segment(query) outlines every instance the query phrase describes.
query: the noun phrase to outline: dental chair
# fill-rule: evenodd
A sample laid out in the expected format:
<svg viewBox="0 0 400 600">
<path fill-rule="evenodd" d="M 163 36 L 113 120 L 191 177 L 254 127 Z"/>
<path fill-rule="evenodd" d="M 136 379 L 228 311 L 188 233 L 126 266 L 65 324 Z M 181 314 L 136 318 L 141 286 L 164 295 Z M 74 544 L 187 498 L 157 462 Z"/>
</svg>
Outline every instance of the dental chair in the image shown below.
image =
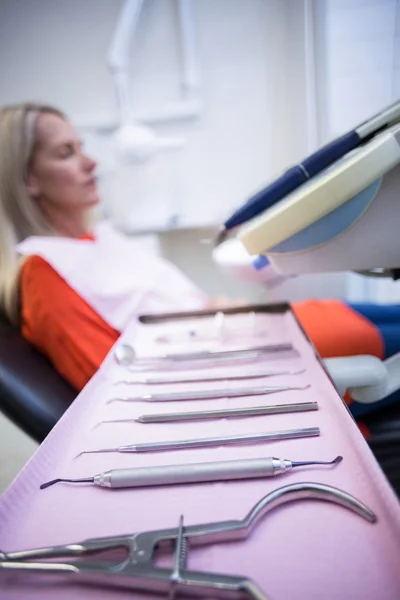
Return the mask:
<svg viewBox="0 0 400 600">
<path fill-rule="evenodd" d="M 15 424 L 33 439 L 40 443 L 46 436 L 77 395 L 74 389 L 66 382 L 60 376 L 45 357 L 27 343 L 17 329 L 10 324 L 4 315 L 0 314 L 0 410 Z"/>
<path fill-rule="evenodd" d="M 353 271 L 371 276 L 387 276 L 398 280 L 400 271 L 400 102 L 396 102 L 355 129 L 338 138 L 286 172 L 282 176 L 252 198 L 229 217 L 219 232 L 213 253 L 214 261 L 225 270 L 244 280 L 258 282 L 266 287 L 279 285 L 286 278 L 303 274 Z M 328 369 L 341 394 L 348 388 L 356 402 L 355 413 L 370 413 L 362 419 L 370 431 L 369 443 L 396 490 L 400 493 L 400 404 L 398 400 L 400 387 L 400 353 L 383 362 L 373 357 L 352 357 L 326 361 Z"/>
</svg>

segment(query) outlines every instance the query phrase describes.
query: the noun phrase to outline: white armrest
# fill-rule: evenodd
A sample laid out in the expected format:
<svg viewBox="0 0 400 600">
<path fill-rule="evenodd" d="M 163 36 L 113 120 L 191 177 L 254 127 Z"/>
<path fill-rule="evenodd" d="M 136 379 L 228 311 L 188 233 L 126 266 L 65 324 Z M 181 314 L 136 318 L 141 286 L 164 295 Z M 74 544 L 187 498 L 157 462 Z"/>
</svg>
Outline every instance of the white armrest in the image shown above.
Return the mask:
<svg viewBox="0 0 400 600">
<path fill-rule="evenodd" d="M 324 360 L 325 365 L 341 395 L 343 395 L 348 390 L 352 398 L 361 403 L 372 403 L 383 399 L 392 393 L 400 389 L 400 353 L 384 361 L 372 356 L 359 356 L 328 359 Z"/>
</svg>

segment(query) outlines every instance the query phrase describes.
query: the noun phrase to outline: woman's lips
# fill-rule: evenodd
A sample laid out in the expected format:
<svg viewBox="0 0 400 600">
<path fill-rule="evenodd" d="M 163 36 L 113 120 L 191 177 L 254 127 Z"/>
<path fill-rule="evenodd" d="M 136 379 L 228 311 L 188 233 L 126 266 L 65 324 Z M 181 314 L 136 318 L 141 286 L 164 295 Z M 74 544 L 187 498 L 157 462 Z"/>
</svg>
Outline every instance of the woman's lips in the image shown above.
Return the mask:
<svg viewBox="0 0 400 600">
<path fill-rule="evenodd" d="M 97 179 L 96 177 L 92 177 L 89 181 L 86 182 L 85 186 L 88 187 L 96 187 L 97 185 Z"/>
</svg>

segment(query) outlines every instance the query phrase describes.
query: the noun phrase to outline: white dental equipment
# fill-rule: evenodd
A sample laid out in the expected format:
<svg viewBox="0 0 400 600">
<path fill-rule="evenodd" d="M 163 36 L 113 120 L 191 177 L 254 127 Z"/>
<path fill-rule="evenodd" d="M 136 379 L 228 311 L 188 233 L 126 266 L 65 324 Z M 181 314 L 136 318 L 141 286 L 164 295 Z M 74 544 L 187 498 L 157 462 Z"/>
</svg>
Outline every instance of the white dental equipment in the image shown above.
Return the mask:
<svg viewBox="0 0 400 600">
<path fill-rule="evenodd" d="M 382 267 L 392 269 L 398 267 L 400 245 L 396 225 L 399 215 L 396 188 L 400 180 L 400 169 L 395 168 L 400 164 L 400 100 L 350 132 L 322 148 L 262 190 L 226 221 L 222 231 L 226 232 L 242 225 L 237 235 L 249 255 L 267 257 L 279 275 L 345 270 L 368 270 Z M 244 254 L 240 253 L 238 262 L 245 266 Z M 385 244 L 371 244 L 372 239 L 378 239 Z M 223 253 L 221 247 L 215 261 Z"/>
<path fill-rule="evenodd" d="M 292 169 L 253 198 L 226 221 L 223 231 L 242 226 L 237 235 L 238 239 L 225 241 L 214 249 L 214 260 L 245 279 L 268 283 L 271 277 L 268 272 L 256 271 L 252 265 L 260 256 L 265 257 L 277 278 L 309 273 L 351 270 L 373 274 L 378 270 L 397 279 L 400 265 L 400 237 L 398 232 L 400 220 L 400 102 L 396 102 L 354 130 L 323 148 Z M 366 403 L 379 400 L 400 388 L 400 353 L 383 362 L 371 356 L 331 359 L 325 364 L 342 394 L 347 388 L 355 400 Z M 236 257 L 227 258 L 229 247 L 222 248 L 229 243 Z"/>
<path fill-rule="evenodd" d="M 400 242 L 398 234 L 398 219 L 400 215 L 400 206 L 398 202 L 398 187 L 400 180 L 400 145 L 400 125 L 378 135 L 366 144 L 343 158 L 321 174 L 305 184 L 245 226 L 238 236 L 249 253 L 267 255 L 280 273 L 289 275 L 309 272 L 347 270 L 367 270 L 379 267 L 396 268 L 400 262 Z"/>
</svg>

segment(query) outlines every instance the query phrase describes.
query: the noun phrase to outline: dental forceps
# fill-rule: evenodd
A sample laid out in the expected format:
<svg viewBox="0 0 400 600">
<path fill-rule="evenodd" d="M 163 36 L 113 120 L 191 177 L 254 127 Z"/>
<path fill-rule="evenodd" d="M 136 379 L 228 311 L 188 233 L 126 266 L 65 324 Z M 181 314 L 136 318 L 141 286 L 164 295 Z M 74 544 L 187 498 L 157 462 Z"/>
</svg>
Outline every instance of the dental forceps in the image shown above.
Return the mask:
<svg viewBox="0 0 400 600">
<path fill-rule="evenodd" d="M 371 523 L 376 522 L 376 516 L 369 508 L 354 497 L 337 488 L 318 483 L 298 483 L 279 488 L 262 498 L 250 511 L 244 519 L 185 526 L 181 515 L 178 527 L 128 535 L 91 539 L 78 543 L 17 552 L 0 553 L 0 572 L 5 571 L 11 573 L 16 571 L 45 573 L 70 576 L 72 582 L 79 581 L 96 585 L 113 585 L 121 588 L 161 594 L 169 593 L 172 599 L 177 593 L 181 596 L 239 599 L 269 600 L 256 583 L 244 576 L 235 576 L 191 570 L 186 568 L 189 549 L 194 546 L 246 539 L 260 520 L 280 505 L 299 500 L 319 500 L 333 503 L 348 509 Z M 120 562 L 89 561 L 83 560 L 72 562 L 67 561 L 47 563 L 39 560 L 72 557 L 84 558 L 102 551 L 124 549 L 127 556 Z M 173 568 L 158 567 L 153 561 L 156 551 L 173 550 Z"/>
</svg>

